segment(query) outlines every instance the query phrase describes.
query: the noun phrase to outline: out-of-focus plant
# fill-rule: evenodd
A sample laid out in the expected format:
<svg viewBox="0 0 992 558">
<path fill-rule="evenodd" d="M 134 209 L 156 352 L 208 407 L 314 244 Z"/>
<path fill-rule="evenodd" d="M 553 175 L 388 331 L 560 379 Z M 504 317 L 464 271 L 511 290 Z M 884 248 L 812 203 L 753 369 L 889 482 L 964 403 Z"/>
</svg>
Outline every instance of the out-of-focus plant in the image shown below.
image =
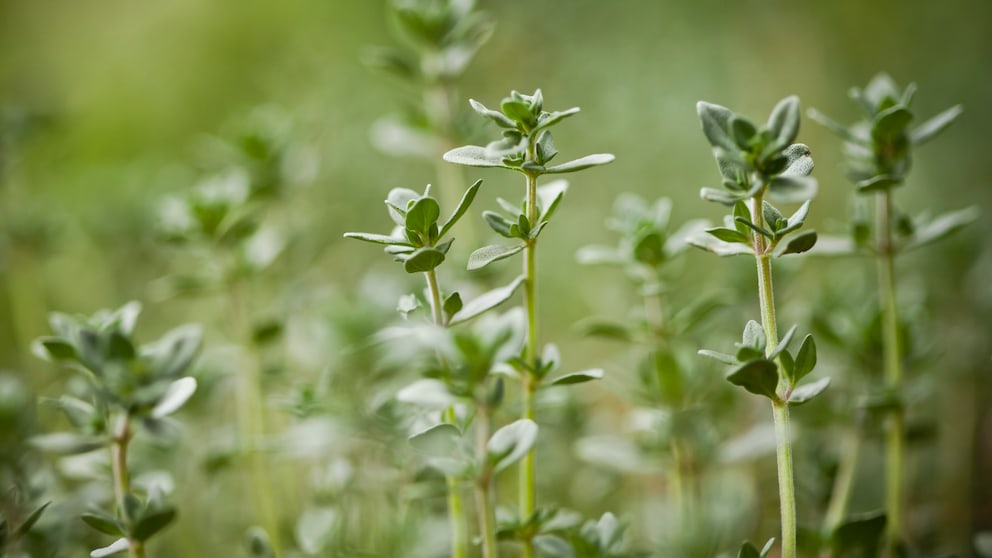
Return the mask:
<svg viewBox="0 0 992 558">
<path fill-rule="evenodd" d="M 457 469 L 442 466 L 448 482 L 448 510 L 452 531 L 452 558 L 465 558 L 468 554 L 468 541 L 461 495 L 462 480 L 473 480 L 484 557 L 496 557 L 496 534 L 492 496 L 493 476 L 524 454 L 536 438 L 536 426 L 530 421 L 505 427 L 490 436 L 493 409 L 502 401 L 502 379 L 487 387 L 490 370 L 516 352 L 506 353 L 505 346 L 511 339 L 503 335 L 501 327 L 484 321 L 479 333 L 496 336 L 494 341 L 454 333 L 454 352 L 435 347 L 439 354 L 430 375 L 443 379 L 442 390 L 469 399 L 475 416 L 476 444 L 475 460 L 467 467 L 461 462 Z M 469 208 L 481 184 L 478 180 L 469 187 L 451 216 L 439 224 L 440 206 L 428 187 L 422 195 L 412 190 L 400 188 L 392 189 L 385 203 L 396 226 L 390 235 L 366 233 L 345 233 L 346 237 L 384 245 L 386 252 L 402 263 L 407 273 L 424 273 L 433 327 L 441 329 L 474 318 L 508 300 L 523 281 L 517 279 L 506 286 L 492 290 L 464 304 L 458 292 L 442 293 L 435 270 L 442 264 L 454 239 L 444 239 Z M 444 409 L 442 422 L 411 438 L 411 443 L 417 448 L 442 459 L 457 459 L 450 454 L 457 453 L 445 437 L 460 438 L 468 423 L 459 420 L 456 406 L 453 402 Z M 406 297 L 399 305 L 407 314 L 416 308 L 416 297 Z M 416 394 L 426 385 L 421 382 L 405 389 L 402 393 L 416 401 Z M 522 444 L 527 446 L 521 451 L 502 453 Z M 428 380 L 429 387 L 438 380 Z"/>
<path fill-rule="evenodd" d="M 175 519 L 177 509 L 155 490 L 140 495 L 131 484 L 133 473 L 128 461 L 128 449 L 139 425 L 152 434 L 166 430 L 169 416 L 183 406 L 196 390 L 197 381 L 188 372 L 200 348 L 201 332 L 198 326 L 186 325 L 171 331 L 155 342 L 143 345 L 137 343 L 134 330 L 141 305 L 132 302 L 115 311 L 101 311 L 90 317 L 52 314 L 51 325 L 54 335 L 37 339 L 35 347 L 39 356 L 84 374 L 90 389 L 85 399 L 65 394 L 54 402 L 74 427 L 76 431 L 47 434 L 35 437 L 32 442 L 41 449 L 65 455 L 83 453 L 103 448 L 109 449 L 113 492 L 114 514 L 96 507 L 82 515 L 83 520 L 97 531 L 120 538 L 108 546 L 94 551 L 90 555 L 96 558 L 126 551 L 134 558 L 145 557 L 145 543 Z"/>
<path fill-rule="evenodd" d="M 550 164 L 558 153 L 550 128 L 580 111 L 577 107 L 562 111 L 545 111 L 542 91 L 538 88 L 533 95 L 525 95 L 514 91 L 500 102 L 500 110 L 493 110 L 474 100 L 469 101 L 473 109 L 496 124 L 502 131 L 502 139 L 494 141 L 484 147 L 471 145 L 456 148 L 444 154 L 444 159 L 453 163 L 474 167 L 493 167 L 521 172 L 525 178 L 525 194 L 521 205 L 500 200 L 500 204 L 506 215 L 491 211 L 484 212 L 483 217 L 497 234 L 514 241 L 511 246 L 489 245 L 474 251 L 469 258 L 468 269 L 475 270 L 523 251 L 523 279 L 527 324 L 527 340 L 523 356 L 517 363 L 523 398 L 523 419 L 534 420 L 534 395 L 561 361 L 556 347 L 550 343 L 539 353 L 537 322 L 537 268 L 536 249 L 539 236 L 555 212 L 567 189 L 566 181 L 555 181 L 538 188 L 538 180 L 542 175 L 570 173 L 613 162 L 615 156 L 608 154 L 596 154 L 555 165 Z M 519 510 L 524 522 L 536 512 L 534 454 L 529 451 L 521 462 Z M 575 384 L 600 377 L 603 371 L 577 372 L 555 380 L 550 384 Z M 521 534 L 525 558 L 533 556 L 532 535 L 525 532 Z"/>
<path fill-rule="evenodd" d="M 456 85 L 482 45 L 491 37 L 494 23 L 490 15 L 475 9 L 475 0 L 392 0 L 387 6 L 400 46 L 374 48 L 364 58 L 369 66 L 387 72 L 399 79 L 409 92 L 405 113 L 382 117 L 372 127 L 372 139 L 377 148 L 388 154 L 413 156 L 424 159 L 435 165 L 437 196 L 445 207 L 454 207 L 464 178 L 458 168 L 442 163 L 442 154 L 465 141 L 466 134 L 458 110 Z"/>
<path fill-rule="evenodd" d="M 218 294 L 227 306 L 227 319 L 223 324 L 240 352 L 235 381 L 238 433 L 237 448 L 249 459 L 256 513 L 275 546 L 279 549 L 278 512 L 264 458 L 261 437 L 267 432 L 267 408 L 263 394 L 264 349 L 280 339 L 283 331 L 282 311 L 259 311 L 258 284 L 272 273 L 275 263 L 290 245 L 293 217 L 280 215 L 293 187 L 308 180 L 312 172 L 306 149 L 294 140 L 291 120 L 275 109 L 263 108 L 257 110 L 237 126 L 230 138 L 209 138 L 204 151 L 209 164 L 219 169 L 206 175 L 199 184 L 186 193 L 166 199 L 161 207 L 159 229 L 163 237 L 181 249 L 191 269 L 179 271 L 159 280 L 153 287 L 159 297 Z"/>
<path fill-rule="evenodd" d="M 808 176 L 814 167 L 808 146 L 793 143 L 798 135 L 800 119 L 798 98 L 792 96 L 779 101 L 766 125 L 760 128 L 744 117 L 722 106 L 701 102 L 696 105 L 704 133 L 712 148 L 726 189 L 702 188 L 703 199 L 734 207 L 732 215 L 725 217 L 725 227 L 711 228 L 701 246 L 720 255 L 751 254 L 756 260 L 761 323 L 752 320 L 747 323 L 735 355 L 703 350 L 699 353 L 733 366 L 727 377 L 730 382 L 771 401 L 776 433 L 783 558 L 795 558 L 797 523 L 789 407 L 805 403 L 823 391 L 829 383 L 829 378 L 800 385 L 801 380 L 811 372 L 816 362 L 816 347 L 811 335 L 806 335 L 795 357 L 788 349 L 797 329 L 795 325 L 779 338 L 772 280 L 771 257 L 806 252 L 816 243 L 816 231 L 797 232 L 803 225 L 816 189 L 816 180 Z M 783 202 L 805 202 L 788 218 L 765 199 L 766 195 Z"/>
<path fill-rule="evenodd" d="M 716 464 L 714 424 L 719 413 L 705 401 L 713 392 L 712 382 L 686 354 L 687 340 L 697 325 L 721 305 L 721 295 L 705 295 L 681 308 L 673 307 L 670 295 L 681 255 L 690 244 L 689 240 L 708 226 L 704 220 L 692 220 L 675 230 L 670 224 L 671 200 L 662 197 L 652 204 L 633 194 L 622 194 L 615 201 L 612 216 L 606 220 L 606 227 L 621 236 L 616 246 L 592 245 L 579 249 L 577 260 L 586 265 L 609 265 L 621 268 L 640 296 L 640 302 L 623 321 L 613 318 L 587 318 L 577 325 L 583 334 L 627 343 L 641 355 L 636 369 L 637 399 L 643 405 L 632 410 L 632 416 L 652 417 L 651 423 L 656 426 L 635 449 L 667 457 L 665 474 L 674 508 L 671 515 L 676 518 L 666 530 L 667 536 L 687 555 L 695 548 L 708 555 L 713 534 L 704 525 L 706 510 L 702 509 L 700 483 L 708 464 Z M 599 452 L 593 439 L 579 446 L 587 453 L 601 453 L 603 464 L 620 461 L 608 445 Z"/>
<path fill-rule="evenodd" d="M 843 138 L 849 178 L 855 183 L 857 195 L 874 197 L 874 219 L 869 218 L 865 204 L 859 200 L 851 219 L 850 236 L 843 238 L 828 238 L 815 252 L 829 255 L 868 254 L 876 259 L 879 302 L 882 314 L 884 389 L 877 390 L 887 406 L 886 461 L 885 483 L 886 555 L 895 556 L 902 552 L 899 548 L 906 543 L 904 482 L 906 421 L 905 416 L 903 354 L 897 292 L 896 256 L 903 252 L 934 242 L 977 219 L 977 208 L 971 207 L 932 217 L 925 215 L 913 218 L 897 209 L 893 199 L 894 189 L 904 184 L 911 166 L 913 150 L 937 136 L 955 121 L 963 110 L 960 106 L 951 107 L 917 126 L 912 126 L 914 115 L 910 108 L 916 89 L 915 83 L 901 89 L 887 74 L 877 74 L 865 88 L 852 88 L 849 95 L 864 111 L 864 119 L 850 126 L 844 126 L 812 109 L 809 116 Z"/>
</svg>

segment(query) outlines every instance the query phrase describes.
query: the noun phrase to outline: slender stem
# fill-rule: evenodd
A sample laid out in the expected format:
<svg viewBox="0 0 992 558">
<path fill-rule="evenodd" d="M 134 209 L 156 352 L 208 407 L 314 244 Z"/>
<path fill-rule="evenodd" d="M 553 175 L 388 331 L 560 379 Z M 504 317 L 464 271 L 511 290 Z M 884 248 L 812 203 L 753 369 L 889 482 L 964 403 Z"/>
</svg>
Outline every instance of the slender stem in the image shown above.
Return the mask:
<svg viewBox="0 0 992 558">
<path fill-rule="evenodd" d="M 118 516 L 126 517 L 126 507 L 125 500 L 130 491 L 130 482 L 127 461 L 128 445 L 133 434 L 131 430 L 131 415 L 126 412 L 119 416 L 114 429 L 111 448 L 112 471 L 115 499 L 118 510 Z M 133 558 L 145 558 L 144 544 L 139 540 L 128 539 L 129 547 L 129 555 Z"/>
<path fill-rule="evenodd" d="M 896 396 L 901 392 L 902 374 L 895 272 L 894 267 L 895 252 L 892 240 L 891 220 L 892 204 L 890 191 L 879 192 L 876 204 L 878 288 L 882 313 L 883 357 L 886 388 Z M 904 444 L 904 417 L 902 408 L 898 405 L 887 417 L 886 428 L 886 554 L 893 557 L 896 553 L 896 548 L 903 538 L 903 494 Z"/>
<path fill-rule="evenodd" d="M 842 522 L 847 514 L 848 507 L 853 487 L 860 452 L 861 436 L 859 430 L 848 428 L 843 434 L 841 445 L 841 459 L 835 479 L 828 508 L 824 520 L 824 532 L 832 534 Z"/>
<path fill-rule="evenodd" d="M 796 558 L 796 516 L 795 493 L 788 404 L 781 400 L 774 400 L 772 404 L 776 436 L 776 445 L 782 536 L 782 558 Z M 752 236 L 756 261 L 759 289 L 759 301 L 763 327 L 766 338 L 766 354 L 770 354 L 778 344 L 778 339 L 770 257 L 766 238 L 755 231 Z M 759 194 L 751 199 L 751 212 L 753 222 L 761 228 L 765 227 L 762 208 L 763 195 Z M 788 389 L 784 375 L 779 373 L 779 390 Z"/>
<path fill-rule="evenodd" d="M 461 482 L 455 476 L 447 476 L 446 481 L 448 493 L 447 500 L 449 517 L 451 524 L 451 558 L 466 558 L 468 554 L 468 543 L 467 526 L 464 514 L 461 492 Z M 445 327 L 442 304 L 442 298 L 435 271 L 433 269 L 425 273 L 430 296 L 433 320 L 438 327 Z M 454 407 L 448 407 L 444 413 L 444 420 L 453 425 L 456 420 Z"/>
<path fill-rule="evenodd" d="M 277 514 L 271 489 L 266 464 L 262 458 L 261 449 L 258 445 L 259 438 L 264 435 L 265 427 L 264 407 L 260 383 L 258 357 L 251 343 L 251 322 L 248 304 L 243 292 L 245 280 L 235 276 L 230 283 L 230 302 L 231 322 L 234 329 L 237 342 L 246 344 L 246 351 L 236 388 L 236 402 L 238 413 L 239 433 L 241 449 L 246 452 L 249 463 L 249 476 L 256 509 L 260 512 L 262 525 L 270 538 L 277 557 L 280 549 Z"/>
<path fill-rule="evenodd" d="M 529 239 L 525 245 L 523 270 L 524 274 L 524 291 L 527 319 L 527 337 L 524 361 L 532 366 L 536 365 L 538 354 L 536 297 L 536 239 Z M 525 520 L 534 512 L 536 500 L 534 454 L 532 449 L 522 459 L 520 467 L 519 503 L 521 516 Z M 537 198 L 537 174 L 526 173 L 526 216 L 532 227 L 536 226 L 538 217 Z M 537 388 L 537 379 L 529 372 L 525 372 L 523 384 L 523 418 L 534 420 L 534 394 Z M 524 558 L 533 557 L 533 545 L 531 539 L 525 539 L 523 549 Z M 528 152 L 528 159 L 533 159 L 533 147 Z"/>
<path fill-rule="evenodd" d="M 475 482 L 475 494 L 476 508 L 481 536 L 483 558 L 497 558 L 496 536 L 494 510 L 491 499 L 493 479 L 491 470 L 487 464 Z M 487 445 L 489 435 L 491 418 L 489 409 L 479 404 L 476 429 L 476 452 L 477 460 L 481 463 L 486 463 Z"/>
</svg>

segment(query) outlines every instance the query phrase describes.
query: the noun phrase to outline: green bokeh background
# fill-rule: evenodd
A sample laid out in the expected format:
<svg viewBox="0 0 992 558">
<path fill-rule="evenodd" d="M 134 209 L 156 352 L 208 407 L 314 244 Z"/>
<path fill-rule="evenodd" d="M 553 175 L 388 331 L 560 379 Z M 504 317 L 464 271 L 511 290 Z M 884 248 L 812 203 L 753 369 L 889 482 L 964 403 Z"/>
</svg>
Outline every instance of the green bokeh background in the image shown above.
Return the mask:
<svg viewBox="0 0 992 558">
<path fill-rule="evenodd" d="M 559 341 L 571 369 L 608 363 L 616 347 L 580 339 L 569 327 L 586 315 L 612 312 L 628 295 L 614 273 L 579 268 L 573 259 L 577 247 L 603 239 L 601 223 L 618 192 L 673 198 L 675 222 L 698 217 L 720 219 L 720 207 L 698 200 L 699 186 L 716 186 L 717 172 L 693 108 L 701 98 L 761 119 L 787 93 L 846 123 L 860 117 L 846 93 L 850 85 L 862 85 L 878 71 L 887 71 L 900 83 L 917 82 L 915 113 L 924 118 L 961 102 L 966 113 L 943 137 L 918 151 L 910 181 L 896 193 L 901 206 L 911 213 L 945 211 L 973 204 L 983 210 L 978 222 L 945 243 L 915 252 L 899 263 L 907 291 L 924 293 L 938 355 L 928 369 L 941 386 L 925 406 L 942 434 L 962 426 L 968 437 L 940 436 L 932 447 L 938 467 L 926 493 L 945 493 L 944 483 L 967 482 L 962 500 L 934 499 L 933 522 L 942 524 L 942 547 L 968 555 L 970 534 L 992 528 L 992 420 L 988 374 L 992 336 L 992 252 L 985 240 L 991 234 L 992 196 L 988 153 L 992 114 L 992 3 L 982 0 L 921 1 L 645 0 L 480 0 L 497 22 L 496 32 L 458 86 L 460 95 L 494 105 L 513 88 L 528 93 L 540 86 L 551 109 L 581 106 L 582 114 L 561 126 L 556 138 L 563 159 L 606 150 L 618 156 L 613 165 L 573 176 L 568 198 L 541 243 L 542 335 Z M 319 175 L 292 206 L 307 225 L 309 242 L 320 247 L 305 282 L 352 293 L 371 268 L 388 275 L 398 270 L 373 248 L 342 240 L 343 231 L 386 228 L 381 201 L 393 186 L 420 189 L 435 178 L 432 165 L 378 153 L 369 142 L 370 124 L 401 107 L 408 97 L 396 82 L 361 65 L 361 55 L 372 45 L 393 44 L 383 2 L 368 0 L 172 0 L 0 1 L 0 108 L 5 115 L 0 216 L 25 231 L 42 224 L 54 231 L 45 247 L 10 244 L 1 265 L 7 293 L 0 306 L 25 318 L 20 326 L 0 320 L 0 366 L 23 371 L 39 393 L 57 389 L 59 377 L 28 354 L 28 340 L 45 332 L 45 313 L 54 310 L 86 312 L 149 297 L 149 282 L 169 271 L 169 262 L 154 238 L 155 210 L 163 196 L 187 190 L 197 174 L 198 138 L 217 133 L 259 105 L 276 105 L 292 116 L 300 137 L 316 149 Z M 822 232 L 842 229 L 852 189 L 843 176 L 840 142 L 806 118 L 799 139 L 812 147 L 820 189 L 809 223 Z M 692 300 L 695 291 L 728 286 L 746 293 L 755 279 L 749 266 L 692 252 L 676 300 Z M 873 283 L 865 262 L 843 260 L 810 268 L 784 266 L 798 281 L 779 290 L 781 303 L 802 309 L 824 280 Z M 160 332 L 178 321 L 212 318 L 195 304 L 147 304 L 149 331 Z M 476 209 L 491 207 L 495 196 L 516 196 L 520 185 L 505 173 L 470 169 L 465 176 L 487 180 Z M 184 522 L 168 536 L 184 537 L 197 527 Z"/>
</svg>

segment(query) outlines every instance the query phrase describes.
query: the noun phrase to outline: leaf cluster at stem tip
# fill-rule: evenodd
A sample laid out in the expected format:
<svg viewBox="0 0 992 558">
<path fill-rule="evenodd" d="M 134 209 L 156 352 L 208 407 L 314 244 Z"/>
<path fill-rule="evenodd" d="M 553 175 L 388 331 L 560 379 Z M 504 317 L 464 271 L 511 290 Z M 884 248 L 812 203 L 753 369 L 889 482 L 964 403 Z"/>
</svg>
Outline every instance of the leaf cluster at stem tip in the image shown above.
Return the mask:
<svg viewBox="0 0 992 558">
<path fill-rule="evenodd" d="M 498 110 L 491 109 L 476 100 L 470 100 L 470 104 L 476 112 L 490 120 L 502 129 L 502 138 L 484 146 L 464 146 L 453 149 L 444 154 L 444 159 L 453 163 L 476 167 L 493 167 L 514 170 L 534 176 L 574 172 L 612 162 L 615 157 L 610 154 L 594 154 L 556 165 L 549 165 L 558 153 L 550 128 L 565 119 L 578 113 L 580 109 L 575 107 L 562 111 L 544 111 L 542 91 L 538 88 L 532 96 L 513 91 L 509 97 L 503 99 Z"/>
</svg>

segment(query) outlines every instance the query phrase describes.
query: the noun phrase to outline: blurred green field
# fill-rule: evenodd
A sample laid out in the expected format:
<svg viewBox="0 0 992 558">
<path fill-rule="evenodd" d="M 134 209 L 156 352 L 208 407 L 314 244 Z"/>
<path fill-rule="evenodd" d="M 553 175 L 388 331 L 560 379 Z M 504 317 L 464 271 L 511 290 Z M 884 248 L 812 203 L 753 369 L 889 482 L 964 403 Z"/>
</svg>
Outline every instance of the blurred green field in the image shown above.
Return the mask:
<svg viewBox="0 0 992 558">
<path fill-rule="evenodd" d="M 396 44 L 383 1 L 310 0 L 197 2 L 0 0 L 0 369 L 0 469 L 5 513 L 14 513 L 14 484 L 34 487 L 33 502 L 52 501 L 29 548 L 39 556 L 75 556 L 108 542 L 74 517 L 101 498 L 99 459 L 55 459 L 27 447 L 26 437 L 66 427 L 61 415 L 35 401 L 71 390 L 76 377 L 31 355 L 31 340 L 48 332 L 46 317 L 52 311 L 88 314 L 139 299 L 145 306 L 138 333 L 149 340 L 182 323 L 199 322 L 206 330 L 197 395 L 177 417 L 176 436 L 134 447 L 139 469 L 168 471 L 180 517 L 150 549 L 150 556 L 246 556 L 244 532 L 264 520 L 252 492 L 261 481 L 271 490 L 283 556 L 445 556 L 443 480 L 421 466 L 404 441 L 411 417 L 389 399 L 416 375 L 370 341 L 377 330 L 396 321 L 395 299 L 423 286 L 374 248 L 341 238 L 344 231 L 387 231 L 383 200 L 390 189 L 438 183 L 436 167 L 417 158 L 385 155 L 369 141 L 372 123 L 409 105 L 413 96 L 399 81 L 362 65 L 370 47 Z M 697 218 L 721 219 L 719 207 L 699 200 L 700 186 L 716 186 L 718 175 L 693 107 L 700 98 L 761 118 L 786 94 L 847 123 L 860 117 L 846 92 L 881 71 L 920 86 L 913 106 L 924 118 L 960 102 L 965 116 L 915 157 L 910 181 L 895 194 L 900 207 L 913 214 L 979 206 L 979 220 L 944 242 L 916 250 L 899 261 L 900 298 L 913 325 L 910 459 L 907 476 L 909 536 L 924 555 L 975 556 L 974 535 L 992 530 L 992 286 L 991 187 L 985 152 L 992 123 L 992 3 L 982 0 L 835 2 L 622 0 L 478 0 L 496 22 L 494 34 L 457 85 L 458 104 L 473 123 L 468 97 L 494 106 L 512 90 L 542 90 L 553 108 L 582 107 L 556 138 L 563 158 L 611 151 L 617 162 L 570 178 L 570 191 L 541 242 L 540 335 L 560 345 L 566 369 L 605 368 L 606 380 L 545 401 L 539 451 L 539 498 L 595 517 L 612 510 L 627 524 L 631 543 L 655 556 L 709 556 L 734 551 L 742 538 L 764 541 L 778 530 L 774 457 L 745 434 L 768 420 L 766 405 L 723 383 L 720 367 L 701 361 L 710 449 L 701 496 L 717 525 L 692 552 L 676 545 L 663 452 L 636 434 L 635 357 L 626 346 L 581 336 L 574 325 L 592 315 L 624 319 L 637 294 L 617 270 L 580 266 L 574 257 L 580 246 L 617 240 L 603 224 L 618 193 L 673 199 L 673 224 Z M 222 290 L 172 297 L 165 278 L 203 270 L 202 256 L 162 239 L 161 206 L 231 164 L 222 144 L 260 121 L 286 139 L 285 182 L 269 218 L 285 232 L 286 247 L 267 271 L 244 283 L 242 308 L 252 326 L 275 320 L 283 324 L 281 337 L 245 357 L 237 348 L 242 332 Z M 796 450 L 800 523 L 818 525 L 824 512 L 839 445 L 837 410 L 856 398 L 865 380 L 852 359 L 856 348 L 822 343 L 818 373 L 836 376 L 828 397 L 794 413 L 803 437 Z M 856 259 L 802 259 L 775 265 L 781 320 L 804 329 L 849 309 L 852 316 L 875 304 L 872 263 Z M 707 293 L 720 292 L 729 303 L 698 331 L 699 347 L 730 347 L 745 320 L 757 318 L 753 262 L 719 258 L 696 250 L 683 257 L 667 286 L 672 306 L 681 307 Z M 840 140 L 804 116 L 799 139 L 812 147 L 820 189 L 808 222 L 820 232 L 842 232 L 853 189 L 844 176 Z M 252 357 L 263 386 L 266 451 L 261 478 L 234 448 L 233 381 Z M 463 186 L 485 179 L 474 210 L 461 226 L 473 230 L 452 249 L 459 258 L 494 238 L 478 214 L 499 196 L 517 199 L 520 185 L 504 173 L 467 168 Z M 850 509 L 869 512 L 883 500 L 881 437 L 873 430 L 864 446 Z M 445 271 L 450 282 L 501 285 L 517 274 L 516 262 L 484 275 Z M 500 487 L 501 503 L 512 504 L 515 484 L 508 478 Z M 484 143 L 494 128 L 469 128 L 469 138 Z M 639 450 L 637 463 L 620 464 L 622 447 Z M 332 525 L 326 540 L 307 540 L 323 524 Z M 497 420 L 513 420 L 513 400 Z"/>
</svg>

